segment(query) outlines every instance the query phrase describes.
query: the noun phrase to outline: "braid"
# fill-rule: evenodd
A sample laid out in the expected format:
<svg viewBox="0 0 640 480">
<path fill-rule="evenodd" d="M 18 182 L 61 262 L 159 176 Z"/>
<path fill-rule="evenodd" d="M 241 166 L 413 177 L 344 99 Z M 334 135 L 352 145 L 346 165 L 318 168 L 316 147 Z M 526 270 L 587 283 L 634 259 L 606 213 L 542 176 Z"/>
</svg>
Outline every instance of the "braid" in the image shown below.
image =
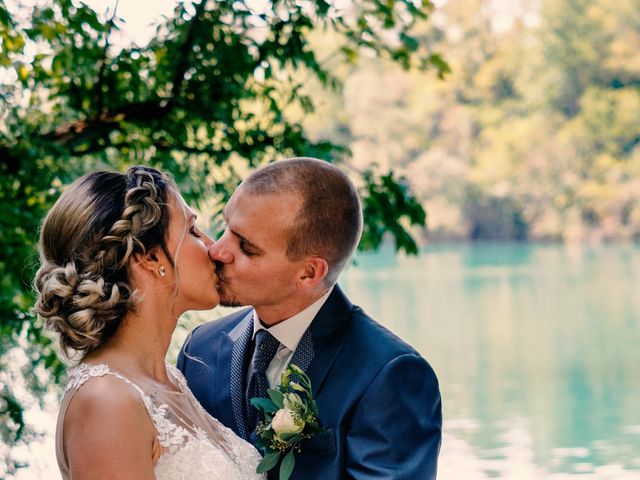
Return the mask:
<svg viewBox="0 0 640 480">
<path fill-rule="evenodd" d="M 125 206 L 121 218 L 115 222 L 109 231 L 99 242 L 100 249 L 96 255 L 96 260 L 99 264 L 100 269 L 108 268 L 119 270 L 125 266 L 133 253 L 145 253 L 146 249 L 140 237 L 145 231 L 158 223 L 162 215 L 162 211 L 158 202 L 158 192 L 152 175 L 145 170 L 137 169 L 130 169 L 126 176 L 127 186 L 124 202 Z"/>
</svg>

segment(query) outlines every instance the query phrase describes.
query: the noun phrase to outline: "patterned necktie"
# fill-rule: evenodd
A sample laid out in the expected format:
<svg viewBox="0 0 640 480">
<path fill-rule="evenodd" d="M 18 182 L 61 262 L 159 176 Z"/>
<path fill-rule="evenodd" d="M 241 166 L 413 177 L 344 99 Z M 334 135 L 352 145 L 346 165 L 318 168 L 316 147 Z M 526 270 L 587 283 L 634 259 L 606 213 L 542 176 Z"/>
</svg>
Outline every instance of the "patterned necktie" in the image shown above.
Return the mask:
<svg viewBox="0 0 640 480">
<path fill-rule="evenodd" d="M 247 414 L 247 432 L 249 432 L 251 440 L 255 441 L 255 436 L 254 432 L 258 422 L 258 412 L 250 403 L 250 399 L 256 397 L 266 398 L 268 396 L 267 391 L 269 387 L 266 371 L 277 351 L 280 345 L 279 341 L 266 330 L 261 329 L 256 332 L 255 339 L 255 347 L 253 357 L 253 369 L 247 390 L 246 402 Z"/>
</svg>

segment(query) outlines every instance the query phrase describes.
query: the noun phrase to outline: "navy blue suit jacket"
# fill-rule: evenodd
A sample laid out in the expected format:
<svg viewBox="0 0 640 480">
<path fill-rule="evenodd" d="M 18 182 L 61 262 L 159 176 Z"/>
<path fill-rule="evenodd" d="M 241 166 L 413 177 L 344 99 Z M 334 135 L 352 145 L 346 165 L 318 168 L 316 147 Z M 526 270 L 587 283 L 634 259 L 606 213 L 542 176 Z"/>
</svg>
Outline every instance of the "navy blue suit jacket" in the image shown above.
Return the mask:
<svg viewBox="0 0 640 480">
<path fill-rule="evenodd" d="M 305 333 L 291 361 L 302 367 L 310 378 L 319 410 L 319 421 L 328 430 L 302 443 L 302 452 L 297 454 L 292 480 L 373 479 L 418 480 L 435 478 L 441 439 L 441 401 L 437 379 L 431 367 L 415 350 L 372 319 L 347 299 L 337 285 Z M 246 366 L 250 359 L 251 309 L 245 309 L 196 328 L 185 343 L 178 359 L 178 367 L 184 374 L 192 391 L 208 412 L 243 438 L 247 439 L 243 407 Z M 313 353 L 303 357 L 312 360 L 301 362 L 300 349 Z"/>
</svg>

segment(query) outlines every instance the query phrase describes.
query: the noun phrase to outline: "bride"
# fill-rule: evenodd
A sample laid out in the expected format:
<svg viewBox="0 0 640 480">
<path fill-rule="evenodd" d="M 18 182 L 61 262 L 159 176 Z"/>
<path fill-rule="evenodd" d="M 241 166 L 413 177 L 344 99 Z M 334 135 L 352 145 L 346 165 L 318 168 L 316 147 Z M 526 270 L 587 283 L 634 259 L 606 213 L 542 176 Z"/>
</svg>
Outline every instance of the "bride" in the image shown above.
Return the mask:
<svg viewBox="0 0 640 480">
<path fill-rule="evenodd" d="M 71 371 L 59 413 L 55 450 L 63 479 L 111 478 L 126 479 L 243 479 L 264 478 L 254 472 L 261 456 L 254 448 L 205 412 L 190 392 L 182 375 L 176 368 L 165 363 L 165 356 L 179 316 L 187 310 L 210 309 L 218 303 L 215 269 L 208 256 L 207 247 L 213 241 L 195 225 L 195 215 L 185 203 L 171 178 L 154 169 L 140 166 L 129 169 L 126 173 L 96 172 L 78 179 L 61 196 L 46 217 L 42 226 L 39 246 L 41 265 L 36 277 L 38 298 L 35 310 L 58 336 L 62 350 L 68 358 L 79 357 L 81 362 Z"/>
</svg>

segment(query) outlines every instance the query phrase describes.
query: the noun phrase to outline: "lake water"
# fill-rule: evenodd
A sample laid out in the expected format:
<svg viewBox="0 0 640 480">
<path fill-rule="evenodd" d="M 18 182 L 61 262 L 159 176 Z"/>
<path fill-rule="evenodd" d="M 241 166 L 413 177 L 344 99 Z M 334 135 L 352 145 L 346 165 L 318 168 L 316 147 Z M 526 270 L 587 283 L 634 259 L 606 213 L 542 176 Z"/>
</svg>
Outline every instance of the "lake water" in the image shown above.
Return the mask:
<svg viewBox="0 0 640 480">
<path fill-rule="evenodd" d="M 529 479 L 550 478 L 640 479 L 640 248 L 634 246 L 580 247 L 485 244 L 481 245 L 428 247 L 419 258 L 395 257 L 391 251 L 357 258 L 357 267 L 350 268 L 340 281 L 353 300 L 415 347 L 429 360 L 439 376 L 443 398 L 444 432 L 439 478 L 467 480 L 489 478 Z"/>
<path fill-rule="evenodd" d="M 439 376 L 443 398 L 444 433 L 439 472 L 439 480 L 526 479 L 625 479 L 640 479 L 640 248 L 635 246 L 577 247 L 488 244 L 484 245 L 428 247 L 420 257 L 395 256 L 389 251 L 357 257 L 357 266 L 348 267 L 340 282 L 353 301 L 415 347 L 429 360 Z M 42 443 L 23 453 L 34 465 L 18 474 L 19 479 L 57 478 L 51 434 Z M 52 433 L 55 406 L 47 413 L 32 412 L 32 420 Z"/>
</svg>

